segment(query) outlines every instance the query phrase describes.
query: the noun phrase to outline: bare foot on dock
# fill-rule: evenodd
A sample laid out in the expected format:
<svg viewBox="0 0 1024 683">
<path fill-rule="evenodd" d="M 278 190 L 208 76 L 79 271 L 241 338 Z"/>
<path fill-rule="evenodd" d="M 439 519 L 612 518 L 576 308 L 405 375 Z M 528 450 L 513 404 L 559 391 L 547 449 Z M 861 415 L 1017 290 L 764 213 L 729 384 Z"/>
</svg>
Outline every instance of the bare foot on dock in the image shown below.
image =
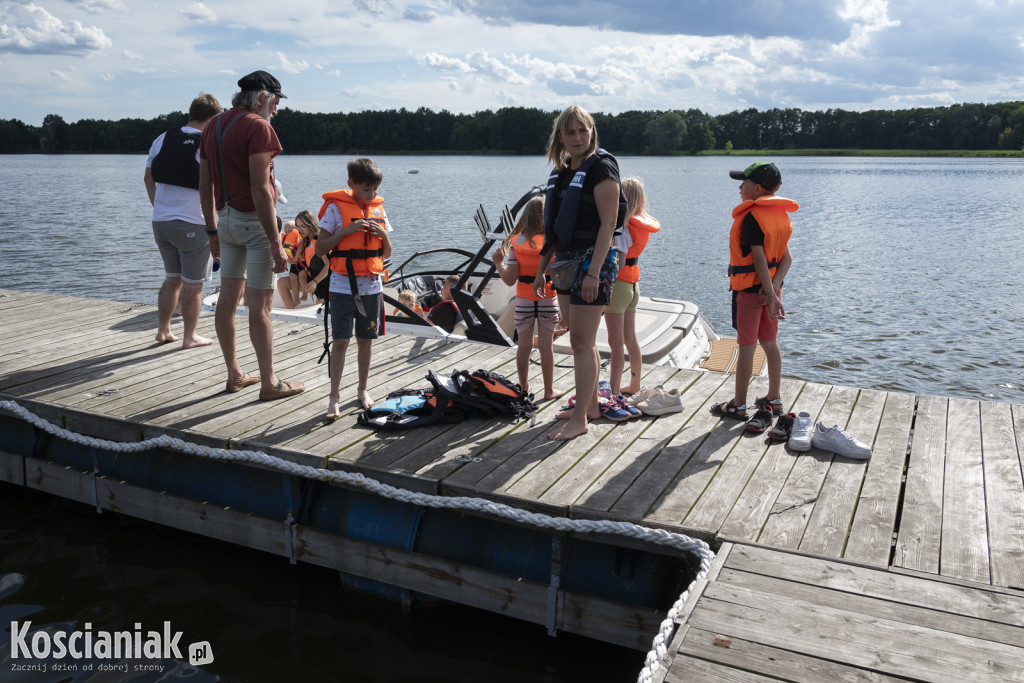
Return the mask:
<svg viewBox="0 0 1024 683">
<path fill-rule="evenodd" d="M 183 342 L 182 347 L 184 349 L 188 349 L 206 346 L 213 344 L 213 339 L 208 338 L 197 335 L 190 338 L 186 338 Z"/>
<path fill-rule="evenodd" d="M 369 394 L 367 390 L 363 389 L 359 389 L 357 392 L 357 397 L 363 409 L 368 409 L 373 407 L 376 403 Z"/>
<path fill-rule="evenodd" d="M 341 417 L 340 406 L 340 397 L 331 397 L 329 399 L 328 410 L 326 415 L 326 419 L 333 421 Z"/>
<path fill-rule="evenodd" d="M 567 423 L 554 431 L 547 434 L 547 439 L 554 441 L 567 441 L 586 433 L 590 426 L 585 424 L 581 430 L 573 426 L 572 423 Z"/>
<path fill-rule="evenodd" d="M 558 390 L 552 390 L 550 391 L 545 391 L 542 401 L 550 401 L 561 397 L 565 392 Z"/>
<path fill-rule="evenodd" d="M 572 418 L 575 408 L 570 408 L 556 413 L 555 419 L 560 420 L 568 420 Z M 601 417 L 599 409 L 594 415 L 589 412 L 587 416 L 588 420 L 595 420 Z"/>
<path fill-rule="evenodd" d="M 159 343 L 170 343 L 178 341 L 177 337 L 171 332 L 158 332 L 155 339 Z"/>
<path fill-rule="evenodd" d="M 639 382 L 637 382 L 621 389 L 619 393 L 630 396 L 639 392 L 641 389 Z"/>
</svg>

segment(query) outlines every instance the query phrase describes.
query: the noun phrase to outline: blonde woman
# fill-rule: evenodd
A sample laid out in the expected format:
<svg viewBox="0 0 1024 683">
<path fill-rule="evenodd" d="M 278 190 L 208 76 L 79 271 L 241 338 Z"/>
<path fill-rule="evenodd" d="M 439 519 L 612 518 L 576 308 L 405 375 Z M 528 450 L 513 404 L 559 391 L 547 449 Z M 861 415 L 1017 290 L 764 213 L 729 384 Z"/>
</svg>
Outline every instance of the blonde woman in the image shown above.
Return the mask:
<svg viewBox="0 0 1024 683">
<path fill-rule="evenodd" d="M 617 274 L 616 253 L 612 246 L 613 237 L 624 216 L 624 200 L 620 186 L 618 165 L 613 156 L 598 148 L 598 138 L 594 120 L 587 111 L 577 106 L 570 106 L 555 119 L 548 146 L 546 158 L 555 165 L 548 180 L 545 202 L 545 240 L 534 284 L 535 293 L 541 297 L 547 285 L 543 274 L 551 262 L 579 262 L 578 272 L 567 288 L 557 290 L 560 311 L 567 324 L 573 357 L 576 394 L 574 406 L 557 415 L 566 421 L 548 435 L 548 439 L 562 441 L 587 433 L 590 420 L 600 418 L 610 406 L 599 402 L 597 389 L 600 363 L 596 339 L 604 308 L 609 302 Z"/>
</svg>

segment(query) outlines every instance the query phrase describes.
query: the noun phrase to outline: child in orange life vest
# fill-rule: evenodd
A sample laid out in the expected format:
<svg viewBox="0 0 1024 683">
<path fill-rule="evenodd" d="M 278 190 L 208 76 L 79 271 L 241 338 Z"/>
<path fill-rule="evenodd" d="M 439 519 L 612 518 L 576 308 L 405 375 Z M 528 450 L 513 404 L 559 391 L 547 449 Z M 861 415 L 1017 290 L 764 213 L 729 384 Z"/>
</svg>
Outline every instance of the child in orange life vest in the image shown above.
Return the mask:
<svg viewBox="0 0 1024 683">
<path fill-rule="evenodd" d="M 717 416 L 743 420 L 747 418 L 747 390 L 752 371 L 754 353 L 758 341 L 764 350 L 768 368 L 769 386 L 767 395 L 756 400 L 758 407 L 768 405 L 774 415 L 782 412 L 780 392 L 782 359 L 777 339 L 779 321 L 786 317 L 780 297 L 783 281 L 792 263 L 788 242 L 793 231 L 789 214 L 798 210 L 798 202 L 774 195 L 781 185 L 781 174 L 773 163 L 755 162 L 742 171 L 730 171 L 730 177 L 742 181 L 739 188 L 741 203 L 732 210 L 733 223 L 730 234 L 729 278 L 732 295 L 732 315 L 739 348 L 736 368 L 734 397 L 727 402 L 715 404 L 710 411 Z"/>
<path fill-rule="evenodd" d="M 313 294 L 317 302 L 327 299 L 330 271 L 323 259 L 315 254 L 316 242 L 319 236 L 319 226 L 317 220 L 309 210 L 303 210 L 296 217 L 295 221 L 301 236 L 301 240 L 298 246 L 295 259 L 295 266 L 298 270 L 297 279 L 298 298 L 295 303 L 306 301 L 309 295 Z"/>
<path fill-rule="evenodd" d="M 418 304 L 418 300 L 415 291 L 408 289 L 398 292 L 398 298 L 401 303 L 421 317 L 424 315 L 423 307 Z M 406 314 L 395 306 L 393 313 L 394 316 L 402 317 Z"/>
<path fill-rule="evenodd" d="M 330 259 L 330 311 L 333 337 L 329 366 L 330 392 L 326 417 L 330 420 L 340 417 L 340 384 L 343 374 L 346 353 L 352 336 L 356 336 L 357 352 L 357 398 L 362 408 L 367 409 L 375 404 L 368 391 L 368 378 L 372 353 L 372 343 L 381 332 L 381 324 L 384 319 L 381 275 L 392 252 L 392 244 L 389 233 L 392 229 L 382 205 L 384 200 L 376 193 L 383 176 L 377 164 L 369 158 L 358 158 L 347 163 L 348 187 L 326 193 L 319 216 L 321 233 L 316 246 L 317 255 Z"/>
<path fill-rule="evenodd" d="M 302 239 L 301 233 L 295 221 L 288 221 L 283 228 L 280 235 L 286 258 L 290 265 L 288 270 L 279 276 L 277 282 L 277 289 L 284 306 L 289 309 L 294 308 L 298 305 L 298 268 L 296 264 L 297 253 Z"/>
<path fill-rule="evenodd" d="M 639 298 L 639 277 L 638 258 L 645 248 L 651 235 L 660 229 L 660 223 L 646 212 L 646 200 L 644 186 L 638 178 L 625 178 L 622 183 L 627 202 L 628 229 L 614 239 L 615 246 L 618 252 L 619 269 L 609 305 L 605 307 L 605 319 L 610 350 L 610 381 L 612 394 L 634 394 L 641 390 L 642 353 L 636 334 L 636 311 Z M 628 351 L 630 366 L 630 380 L 628 385 L 620 390 L 625 361 L 624 348 Z"/>
<path fill-rule="evenodd" d="M 530 358 L 534 344 L 534 326 L 536 321 L 538 332 L 537 336 L 544 387 L 543 400 L 548 401 L 559 397 L 563 393 L 553 388 L 554 359 L 552 342 L 560 318 L 556 293 L 548 282 L 542 298 L 533 292 L 533 288 L 544 240 L 544 197 L 538 196 L 530 200 L 525 206 L 513 231 L 493 254 L 492 259 L 499 276 L 508 285 L 516 284 L 515 325 L 518 336 L 517 359 L 518 381 L 524 392 L 529 393 L 529 370 Z M 504 262 L 506 253 L 509 261 Z"/>
</svg>

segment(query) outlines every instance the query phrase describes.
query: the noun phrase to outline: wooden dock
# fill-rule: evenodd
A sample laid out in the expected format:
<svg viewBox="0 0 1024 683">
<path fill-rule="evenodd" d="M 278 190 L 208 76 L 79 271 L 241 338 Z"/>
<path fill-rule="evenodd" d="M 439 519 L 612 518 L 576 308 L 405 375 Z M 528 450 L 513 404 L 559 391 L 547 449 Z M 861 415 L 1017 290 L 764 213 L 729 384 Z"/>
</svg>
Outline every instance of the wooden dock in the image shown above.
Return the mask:
<svg viewBox="0 0 1024 683">
<path fill-rule="evenodd" d="M 742 424 L 711 417 L 707 407 L 732 395 L 732 377 L 723 373 L 647 367 L 644 383 L 677 387 L 683 394 L 684 412 L 617 423 L 596 421 L 586 435 L 564 444 L 546 440 L 560 402 L 544 403 L 535 424 L 498 419 L 432 426 L 405 433 L 377 433 L 355 425 L 355 402 L 342 406 L 347 415 L 333 424 L 324 419 L 328 380 L 325 366 L 315 364 L 322 350 L 323 328 L 275 322 L 275 366 L 282 379 L 305 381 L 307 392 L 281 401 L 260 403 L 255 389 L 225 395 L 223 362 L 217 345 L 191 350 L 155 343 L 155 307 L 0 289 L 0 396 L 76 432 L 126 442 L 168 433 L 203 445 L 258 450 L 302 464 L 360 473 L 388 484 L 431 494 L 478 497 L 557 517 L 620 520 L 683 533 L 730 549 L 763 546 L 764 575 L 782 580 L 810 559 L 858 569 L 862 589 L 904 576 L 916 586 L 931 586 L 940 599 L 958 584 L 982 590 L 991 604 L 1019 610 L 1024 581 L 1024 406 L 783 380 L 787 411 L 805 411 L 829 425 L 836 424 L 874 448 L 870 461 L 854 461 L 815 449 L 802 455 L 743 432 Z M 514 351 L 473 344 L 441 344 L 388 334 L 375 344 L 370 387 L 376 397 L 398 388 L 426 386 L 426 371 L 486 368 L 515 378 Z M 992 639 L 1024 661 L 1024 622 L 981 618 L 980 631 L 991 625 Z M 793 648 L 846 637 L 842 629 L 815 631 L 815 619 L 807 614 L 803 638 L 786 641 Z M 934 680 L 923 658 L 901 659 L 892 676 Z M 257 370 L 241 318 L 239 344 L 243 369 Z M 564 358 L 556 368 L 556 386 L 571 392 L 571 362 Z M 741 660 L 725 664 L 695 649 L 679 656 L 747 670 Z M 355 356 L 346 363 L 343 396 L 354 396 Z M 212 316 L 202 316 L 199 333 L 214 337 Z M 800 582 L 800 591 L 813 591 L 818 580 L 812 576 Z M 751 393 L 763 392 L 765 379 L 755 378 Z M 539 366 L 534 364 L 533 386 L 540 386 Z M 868 672 L 860 659 L 848 665 Z M 702 599 L 722 600 L 706 590 Z"/>
</svg>

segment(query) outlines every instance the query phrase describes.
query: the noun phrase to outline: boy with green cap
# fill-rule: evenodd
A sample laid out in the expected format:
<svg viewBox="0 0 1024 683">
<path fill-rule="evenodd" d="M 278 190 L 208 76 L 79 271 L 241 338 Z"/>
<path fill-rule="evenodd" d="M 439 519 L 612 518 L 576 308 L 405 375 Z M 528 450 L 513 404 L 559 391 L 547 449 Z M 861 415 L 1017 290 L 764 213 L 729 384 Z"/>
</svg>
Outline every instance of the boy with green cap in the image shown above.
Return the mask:
<svg viewBox="0 0 1024 683">
<path fill-rule="evenodd" d="M 798 202 L 774 194 L 781 185 L 781 174 L 773 163 L 755 162 L 742 171 L 730 171 L 730 177 L 742 181 L 739 188 L 741 203 L 732 210 L 733 221 L 730 237 L 729 277 L 732 294 L 732 322 L 737 331 L 738 355 L 735 376 L 734 398 L 729 401 L 712 406 L 711 413 L 717 416 L 747 421 L 746 394 L 752 371 L 756 343 L 760 343 L 765 353 L 768 370 L 769 386 L 767 396 L 756 399 L 757 413 L 747 424 L 747 431 L 761 433 L 771 425 L 773 412 L 782 413 L 780 392 L 782 359 L 777 339 L 779 321 L 786 317 L 780 297 L 784 279 L 792 263 L 788 242 L 793 230 L 789 214 L 798 210 Z"/>
</svg>

